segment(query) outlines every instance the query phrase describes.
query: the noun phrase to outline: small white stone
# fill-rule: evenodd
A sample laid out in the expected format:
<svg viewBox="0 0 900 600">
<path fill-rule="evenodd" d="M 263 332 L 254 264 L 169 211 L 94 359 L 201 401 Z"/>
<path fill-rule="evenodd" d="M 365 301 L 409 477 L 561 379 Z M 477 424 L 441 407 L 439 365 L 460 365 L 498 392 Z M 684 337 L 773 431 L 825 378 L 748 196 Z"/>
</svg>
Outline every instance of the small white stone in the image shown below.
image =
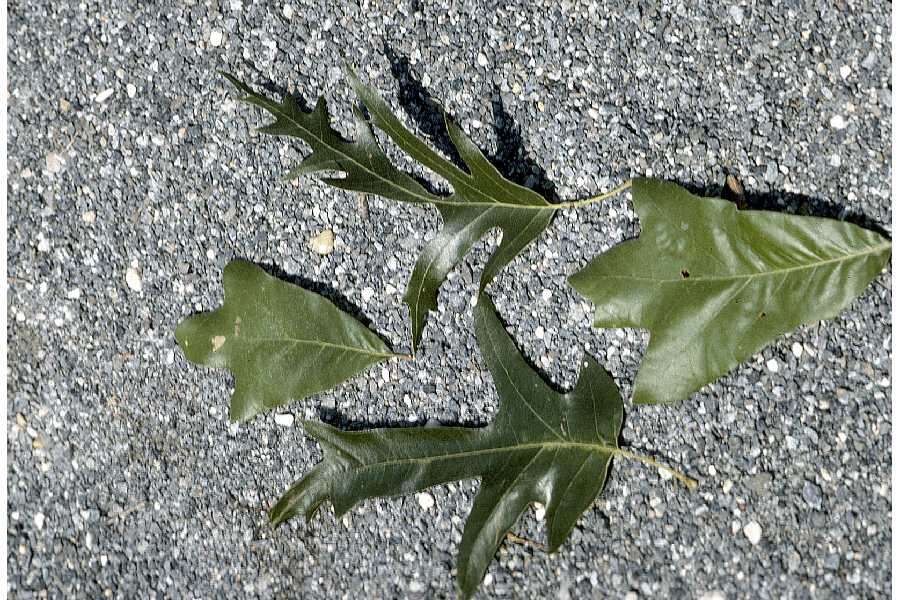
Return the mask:
<svg viewBox="0 0 900 600">
<path fill-rule="evenodd" d="M 222 44 L 223 40 L 223 33 L 218 30 L 211 30 L 209 37 L 209 44 L 213 47 L 218 47 Z"/>
<path fill-rule="evenodd" d="M 85 211 L 82 215 L 82 219 L 84 223 L 93 224 L 96 220 L 96 214 L 94 210 Z"/>
<path fill-rule="evenodd" d="M 742 8 L 737 6 L 733 6 L 729 8 L 729 13 L 732 19 L 738 27 L 743 24 L 744 14 Z"/>
<path fill-rule="evenodd" d="M 673 475 L 669 470 L 660 468 L 657 470 L 660 478 L 667 481 L 672 479 Z"/>
<path fill-rule="evenodd" d="M 323 256 L 333 252 L 334 246 L 334 235 L 333 231 L 329 229 L 325 229 L 317 235 L 309 240 L 309 246 L 312 251 Z"/>
<path fill-rule="evenodd" d="M 370 287 L 366 287 L 361 291 L 361 295 L 364 302 L 367 303 L 375 296 L 375 290 Z"/>
<path fill-rule="evenodd" d="M 46 168 L 47 172 L 53 175 L 58 174 L 62 169 L 65 163 L 64 158 L 55 152 L 51 152 L 46 155 Z"/>
<path fill-rule="evenodd" d="M 49 240 L 41 235 L 40 234 L 37 248 L 39 252 L 45 253 L 50 251 L 51 246 Z"/>
<path fill-rule="evenodd" d="M 34 515 L 34 523 L 37 529 L 39 530 L 43 529 L 45 522 L 45 516 L 39 512 Z"/>
<path fill-rule="evenodd" d="M 841 158 L 839 154 L 835 153 L 830 156 L 829 160 L 829 164 L 833 167 L 840 167 L 842 163 L 842 162 Z"/>
<path fill-rule="evenodd" d="M 487 66 L 488 62 L 488 60 L 485 54 L 483 53 L 478 53 L 477 58 L 477 62 L 481 67 Z"/>
<path fill-rule="evenodd" d="M 755 546 L 760 542 L 762 535 L 762 530 L 760 525 L 757 521 L 752 521 L 743 526 L 743 533 L 750 543 Z"/>
<path fill-rule="evenodd" d="M 847 127 L 847 122 L 842 115 L 834 115 L 829 122 L 831 127 L 839 130 L 843 129 Z"/>
<path fill-rule="evenodd" d="M 801 344 L 795 341 L 792 345 L 791 350 L 794 356 L 799 360 L 802 356 L 803 352 L 803 348 Z"/>
<path fill-rule="evenodd" d="M 416 494 L 416 498 L 419 504 L 424 510 L 428 510 L 432 508 L 435 504 L 435 499 L 430 493 L 426 492 L 421 492 Z"/>
<path fill-rule="evenodd" d="M 417 580 L 412 580 L 409 584 L 408 588 L 410 592 L 415 593 L 419 593 L 425 591 L 425 584 Z"/>
<path fill-rule="evenodd" d="M 545 302 L 549 302 L 552 298 L 552 293 L 548 288 L 547 290 L 546 288 L 542 290 L 541 295 L 543 301 Z"/>
<path fill-rule="evenodd" d="M 541 326 L 539 326 L 535 329 L 534 333 L 535 337 L 539 339 L 543 339 L 545 334 L 545 329 Z"/>
<path fill-rule="evenodd" d="M 851 75 L 852 71 L 851 67 L 847 65 L 842 65 L 839 70 L 840 76 L 844 79 L 848 78 Z"/>
<path fill-rule="evenodd" d="M 129 267 L 126 272 L 126 285 L 132 290 L 136 292 L 142 292 L 142 278 L 138 269 L 134 267 Z"/>
<path fill-rule="evenodd" d="M 294 415 L 290 413 L 281 413 L 275 415 L 274 419 L 276 423 L 281 426 L 287 427 L 291 427 L 294 422 Z"/>
<path fill-rule="evenodd" d="M 136 94 L 137 90 L 135 85 L 129 82 L 126 86 L 126 91 L 129 98 L 133 98 Z"/>
<path fill-rule="evenodd" d="M 483 580 L 483 585 L 486 586 L 490 586 L 493 582 L 493 578 L 492 574 L 488 573 L 489 574 L 486 574 Z"/>
<path fill-rule="evenodd" d="M 730 492 L 733 487 L 733 482 L 730 480 L 726 480 L 723 485 L 723 492 L 726 494 L 730 493 Z"/>
<path fill-rule="evenodd" d="M 541 503 L 534 503 L 535 514 L 535 518 L 539 521 L 543 521 L 545 517 L 546 513 L 546 507 Z"/>
<path fill-rule="evenodd" d="M 283 8 L 283 14 L 285 18 L 289 20 L 292 19 L 292 18 L 294 14 L 294 10 L 291 5 L 287 4 L 285 4 Z"/>
<path fill-rule="evenodd" d="M 722 592 L 718 591 L 710 591 L 702 594 L 699 598 L 699 600 L 726 600 L 726 598 Z"/>
<path fill-rule="evenodd" d="M 82 293 L 79 288 L 75 288 L 68 291 L 66 297 L 71 300 L 77 300 L 81 298 Z"/>
<path fill-rule="evenodd" d="M 769 371 L 773 373 L 777 373 L 779 370 L 779 363 L 774 359 L 770 359 L 766 362 L 766 366 Z"/>
<path fill-rule="evenodd" d="M 111 97 L 114 92 L 114 88 L 108 88 L 98 93 L 95 97 L 95 101 L 98 103 L 102 103 Z"/>
</svg>

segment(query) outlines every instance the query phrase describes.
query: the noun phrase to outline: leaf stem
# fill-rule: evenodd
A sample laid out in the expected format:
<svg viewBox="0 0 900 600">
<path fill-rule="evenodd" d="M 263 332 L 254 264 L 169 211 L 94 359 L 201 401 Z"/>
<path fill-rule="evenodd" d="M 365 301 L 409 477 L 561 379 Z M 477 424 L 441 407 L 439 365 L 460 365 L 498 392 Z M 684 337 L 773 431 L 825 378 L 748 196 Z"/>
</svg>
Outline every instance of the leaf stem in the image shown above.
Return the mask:
<svg viewBox="0 0 900 600">
<path fill-rule="evenodd" d="M 517 544 L 532 547 L 545 552 L 548 550 L 545 545 L 534 541 L 527 538 L 521 537 L 511 532 L 506 532 L 506 539 Z"/>
<path fill-rule="evenodd" d="M 408 361 L 413 361 L 415 360 L 415 356 L 411 354 L 402 354 L 396 353 L 391 355 L 391 358 L 395 358 L 399 360 Z"/>
<path fill-rule="evenodd" d="M 592 204 L 597 202 L 601 202 L 605 200 L 629 189 L 632 185 L 632 180 L 629 179 L 615 188 L 607 192 L 579 200 L 565 202 L 555 205 L 555 208 L 561 209 L 574 208 L 578 208 Z"/>
<path fill-rule="evenodd" d="M 632 459 L 667 472 L 677 479 L 690 490 L 694 490 L 698 484 L 697 480 L 689 477 L 683 473 L 673 468 L 659 462 L 655 459 L 649 456 L 638 454 L 619 448 L 615 452 L 624 457 Z"/>
</svg>

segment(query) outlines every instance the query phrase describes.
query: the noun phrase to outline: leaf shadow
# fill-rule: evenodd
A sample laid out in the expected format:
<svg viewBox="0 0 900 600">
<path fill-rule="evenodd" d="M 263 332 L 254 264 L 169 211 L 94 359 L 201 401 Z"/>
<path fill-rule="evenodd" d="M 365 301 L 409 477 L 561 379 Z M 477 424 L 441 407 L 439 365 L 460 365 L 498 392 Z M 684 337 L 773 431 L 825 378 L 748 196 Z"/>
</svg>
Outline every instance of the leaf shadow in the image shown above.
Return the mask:
<svg viewBox="0 0 900 600">
<path fill-rule="evenodd" d="M 727 185 L 707 184 L 670 180 L 695 194 L 706 197 L 719 197 L 733 202 L 739 206 L 739 210 L 763 210 L 784 213 L 799 216 L 812 216 L 845 221 L 875 232 L 889 240 L 891 235 L 880 222 L 861 212 L 851 210 L 848 206 L 818 197 L 783 191 L 758 192 L 746 191 L 739 197 Z"/>
<path fill-rule="evenodd" d="M 340 309 L 350 315 L 366 327 L 389 347 L 393 348 L 392 343 L 381 333 L 373 328 L 373 322 L 363 311 L 361 307 L 351 301 L 342 293 L 330 285 L 298 275 L 288 273 L 277 265 L 251 261 L 245 258 L 272 276 L 280 280 L 297 286 L 307 291 L 311 291 L 327 299 Z"/>
<path fill-rule="evenodd" d="M 458 420 L 430 420 L 426 423 L 404 419 L 393 419 L 367 420 L 351 418 L 344 413 L 336 409 L 326 408 L 319 408 L 319 419 L 323 422 L 344 431 L 365 431 L 377 429 L 383 429 L 449 427 L 467 428 L 476 429 L 485 427 L 490 424 L 474 419 Z"/>
<path fill-rule="evenodd" d="M 534 190 L 550 202 L 559 202 L 555 185 L 547 176 L 543 168 L 529 155 L 517 123 L 504 106 L 499 87 L 494 86 L 491 101 L 493 116 L 493 126 L 497 141 L 497 151 L 486 156 L 504 177 L 515 183 Z M 443 111 L 415 74 L 408 58 L 397 53 L 385 42 L 382 48 L 390 64 L 392 74 L 398 84 L 398 100 L 404 110 L 415 123 L 419 131 L 440 151 L 459 167 L 465 166 L 450 138 L 443 121 Z"/>
<path fill-rule="evenodd" d="M 255 85 L 272 94 L 275 94 L 281 98 L 291 97 L 304 112 L 309 112 L 313 110 L 313 106 L 309 104 L 305 98 L 297 93 L 291 93 L 286 87 L 279 85 L 264 77 L 257 67 L 250 61 L 245 59 L 243 62 L 248 72 L 253 73 L 256 80 Z"/>
</svg>

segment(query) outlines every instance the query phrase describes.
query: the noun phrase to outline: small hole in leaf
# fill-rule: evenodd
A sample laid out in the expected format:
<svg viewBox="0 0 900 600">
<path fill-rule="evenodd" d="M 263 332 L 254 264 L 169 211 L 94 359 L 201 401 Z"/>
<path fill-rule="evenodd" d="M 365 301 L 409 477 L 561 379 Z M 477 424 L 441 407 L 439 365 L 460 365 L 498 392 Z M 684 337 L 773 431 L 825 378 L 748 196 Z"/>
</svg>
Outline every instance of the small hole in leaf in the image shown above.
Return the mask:
<svg viewBox="0 0 900 600">
<path fill-rule="evenodd" d="M 765 318 L 767 316 L 766 312 L 762 312 L 759 314 L 759 318 Z"/>
<path fill-rule="evenodd" d="M 681 276 L 686 279 L 690 277 L 690 274 L 688 270 L 686 269 L 682 269 L 681 272 Z"/>
</svg>

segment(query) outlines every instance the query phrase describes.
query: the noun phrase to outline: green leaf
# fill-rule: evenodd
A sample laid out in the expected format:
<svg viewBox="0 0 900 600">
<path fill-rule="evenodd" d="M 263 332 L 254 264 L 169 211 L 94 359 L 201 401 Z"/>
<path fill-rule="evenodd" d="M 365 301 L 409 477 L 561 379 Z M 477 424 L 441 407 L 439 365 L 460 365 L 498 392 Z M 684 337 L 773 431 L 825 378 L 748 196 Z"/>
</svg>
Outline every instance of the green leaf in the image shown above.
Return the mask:
<svg viewBox="0 0 900 600">
<path fill-rule="evenodd" d="M 310 520 L 324 501 L 331 501 L 338 518 L 363 499 L 412 493 L 444 482 L 480 477 L 481 484 L 463 534 L 458 559 L 458 586 L 465 597 L 475 591 L 502 540 L 531 502 L 545 504 L 550 552 L 556 550 L 601 490 L 614 455 L 623 455 L 661 467 L 652 459 L 635 455 L 617 446 L 623 415 L 623 405 L 613 380 L 592 358 L 587 358 L 575 389 L 562 395 L 553 390 L 527 365 L 495 314 L 491 301 L 483 293 L 476 308 L 476 335 L 500 397 L 500 407 L 493 424 L 483 428 L 444 427 L 379 429 L 349 433 L 318 422 L 305 422 L 306 431 L 320 442 L 324 450 L 324 460 L 288 491 L 270 511 L 270 518 L 276 525 L 300 513 Z M 688 486 L 696 483 L 678 474 Z"/>
<path fill-rule="evenodd" d="M 414 349 L 418 347 L 428 312 L 436 309 L 438 289 L 450 271 L 488 230 L 497 227 L 503 231 L 503 240 L 485 266 L 480 282 L 482 290 L 508 263 L 546 228 L 557 210 L 574 203 L 552 205 L 536 192 L 505 179 L 456 125 L 445 119 L 449 136 L 468 170 L 461 169 L 441 156 L 413 134 L 394 116 L 386 103 L 374 89 L 361 83 L 351 71 L 351 83 L 371 116 L 371 125 L 359 110 L 354 109 L 356 141 L 345 141 L 331 126 L 324 99 L 320 98 L 314 110 L 307 113 L 301 109 L 294 98 L 286 95 L 281 102 L 275 102 L 257 93 L 231 75 L 224 74 L 244 95 L 243 101 L 267 110 L 277 119 L 260 132 L 303 139 L 313 151 L 288 174 L 288 178 L 321 171 L 342 172 L 344 177 L 324 176 L 322 181 L 339 188 L 378 195 L 399 201 L 434 204 L 442 216 L 444 227 L 426 246 L 416 263 L 405 294 L 411 317 Z M 429 192 L 412 177 L 393 166 L 376 141 L 372 124 L 379 128 L 404 152 L 447 182 L 453 188 L 450 195 L 439 195 Z"/>
<path fill-rule="evenodd" d="M 569 278 L 572 286 L 596 305 L 594 326 L 644 328 L 650 330 L 650 341 L 635 383 L 634 402 L 641 404 L 680 401 L 753 355 L 772 340 L 804 323 L 834 317 L 877 276 L 890 256 L 891 243 L 876 233 L 846 222 L 755 210 L 738 210 L 734 204 L 720 199 L 696 197 L 675 184 L 641 178 L 633 183 L 633 204 L 643 227 L 639 238 L 625 242 L 593 260 L 586 268 Z"/>
<path fill-rule="evenodd" d="M 215 311 L 191 316 L 180 323 L 176 330 L 176 338 L 186 357 L 193 362 L 217 368 L 228 368 L 235 377 L 235 389 L 231 400 L 230 417 L 233 421 L 249 419 L 259 413 L 331 388 L 376 363 L 396 356 L 378 336 L 322 296 L 274 278 L 252 263 L 235 259 L 224 270 L 224 305 Z"/>
</svg>

